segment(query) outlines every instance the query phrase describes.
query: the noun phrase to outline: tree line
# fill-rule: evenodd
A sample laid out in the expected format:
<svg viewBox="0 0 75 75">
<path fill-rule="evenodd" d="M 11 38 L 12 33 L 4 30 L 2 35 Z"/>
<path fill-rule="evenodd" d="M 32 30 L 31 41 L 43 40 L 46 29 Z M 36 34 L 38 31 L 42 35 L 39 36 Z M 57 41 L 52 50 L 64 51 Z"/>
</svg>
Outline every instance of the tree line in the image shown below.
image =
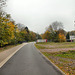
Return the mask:
<svg viewBox="0 0 75 75">
<path fill-rule="evenodd" d="M 37 38 L 38 35 L 40 39 L 40 35 L 34 32 L 29 30 L 28 27 L 20 23 L 16 24 L 14 20 L 12 19 L 10 14 L 5 13 L 2 9 L 6 4 L 6 0 L 0 0 L 0 47 L 11 44 L 15 44 L 25 42 L 31 41 L 35 41 Z"/>
<path fill-rule="evenodd" d="M 20 24 L 15 24 L 15 23 L 11 18 L 9 14 L 4 14 L 4 15 L 0 17 L 0 46 L 4 46 L 8 44 L 15 44 L 23 42 L 27 41 L 25 42 L 31 41 L 35 41 L 37 39 L 37 35 L 40 35 L 34 32 L 29 30 L 27 26 L 24 25 L 19 23 Z"/>
<path fill-rule="evenodd" d="M 44 33 L 41 35 L 43 39 L 47 39 L 48 41 L 57 42 L 65 42 L 66 41 L 66 37 L 67 33 L 64 29 L 63 24 L 64 23 L 56 21 L 54 22 L 50 25 L 48 26 L 45 32 L 46 33 Z"/>
<path fill-rule="evenodd" d="M 75 30 L 71 31 L 68 32 L 64 30 L 63 23 L 61 22 L 56 21 L 54 22 L 47 27 L 45 32 L 42 34 L 41 35 L 42 39 L 47 39 L 50 43 L 50 41 L 53 42 L 70 42 L 71 40 L 70 41 L 70 36 L 75 36 L 75 31 L 73 31 Z"/>
<path fill-rule="evenodd" d="M 54 22 L 50 25 L 49 25 L 44 33 L 40 35 L 34 32 L 29 30 L 28 27 L 20 23 L 16 24 L 14 20 L 11 18 L 10 14 L 5 13 L 2 9 L 6 4 L 6 0 L 0 0 L 0 47 L 10 44 L 14 44 L 21 43 L 26 41 L 26 42 L 30 41 L 34 41 L 38 39 L 47 39 L 48 41 L 57 42 L 64 42 L 67 40 L 65 39 L 70 39 L 70 34 L 74 34 L 75 31 L 70 32 L 66 32 L 64 29 L 63 24 L 64 23 L 56 21 Z"/>
</svg>

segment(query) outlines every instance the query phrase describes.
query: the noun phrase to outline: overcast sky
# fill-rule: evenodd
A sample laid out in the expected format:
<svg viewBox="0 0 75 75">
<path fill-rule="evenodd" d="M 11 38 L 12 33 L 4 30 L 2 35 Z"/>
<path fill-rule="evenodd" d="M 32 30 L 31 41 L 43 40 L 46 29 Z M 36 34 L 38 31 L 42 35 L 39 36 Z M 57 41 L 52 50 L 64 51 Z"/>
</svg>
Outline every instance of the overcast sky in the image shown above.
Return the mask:
<svg viewBox="0 0 75 75">
<path fill-rule="evenodd" d="M 48 27 L 52 22 L 57 21 L 61 21 L 63 23 L 64 27 L 64 28 L 66 31 L 70 31 L 75 29 L 74 27 L 75 13 L 75 0 L 8 0 L 7 5 L 7 7 L 5 9 L 8 14 L 11 14 L 11 16 L 16 22 L 17 23 L 21 23 L 25 25 L 32 31 L 39 33 L 43 33 L 46 29 L 46 27 Z"/>
</svg>

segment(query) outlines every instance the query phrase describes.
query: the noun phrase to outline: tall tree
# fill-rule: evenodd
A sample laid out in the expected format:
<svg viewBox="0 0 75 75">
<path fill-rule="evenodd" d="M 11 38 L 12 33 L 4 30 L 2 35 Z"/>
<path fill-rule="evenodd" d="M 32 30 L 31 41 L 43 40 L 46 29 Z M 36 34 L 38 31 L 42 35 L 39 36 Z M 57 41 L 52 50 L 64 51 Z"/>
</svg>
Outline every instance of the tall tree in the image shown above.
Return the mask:
<svg viewBox="0 0 75 75">
<path fill-rule="evenodd" d="M 28 34 L 29 32 L 29 31 L 28 27 L 25 27 L 25 29 L 27 32 Z"/>
<path fill-rule="evenodd" d="M 63 37 L 64 39 L 65 35 L 65 31 L 63 30 L 63 26 L 62 22 L 54 21 L 56 22 L 54 22 L 50 25 L 48 27 L 46 31 L 42 36 L 42 38 L 44 38 L 45 40 L 45 38 L 52 41 L 59 42 L 59 36 L 60 38 L 61 40 L 62 38 L 60 37 Z M 59 35 L 59 34 L 60 34 L 61 35 Z"/>
<path fill-rule="evenodd" d="M 59 29 L 63 29 L 63 25 L 62 22 L 61 22 L 56 21 L 51 24 L 51 25 L 54 31 L 58 31 Z"/>
<path fill-rule="evenodd" d="M 14 29 L 15 25 L 8 19 L 7 19 L 4 17 L 1 18 L 0 29 L 0 46 L 2 46 L 6 44 L 9 44 L 14 37 Z"/>
<path fill-rule="evenodd" d="M 50 33 L 51 32 L 47 31 L 42 35 L 43 40 L 44 39 L 50 40 L 51 36 L 50 37 Z"/>
<path fill-rule="evenodd" d="M 70 39 L 69 31 L 66 36 L 66 39 Z"/>
</svg>

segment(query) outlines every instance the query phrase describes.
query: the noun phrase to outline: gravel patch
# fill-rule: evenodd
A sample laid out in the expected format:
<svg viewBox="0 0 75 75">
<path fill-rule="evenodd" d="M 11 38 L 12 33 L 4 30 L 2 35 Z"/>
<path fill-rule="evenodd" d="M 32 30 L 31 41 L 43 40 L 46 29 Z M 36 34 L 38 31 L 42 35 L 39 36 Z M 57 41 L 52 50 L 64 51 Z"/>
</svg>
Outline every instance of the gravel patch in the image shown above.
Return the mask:
<svg viewBox="0 0 75 75">
<path fill-rule="evenodd" d="M 55 49 L 40 49 L 40 51 L 45 52 L 59 52 L 60 51 L 62 52 L 65 51 L 63 52 L 71 50 L 75 50 L 75 48 L 57 48 Z"/>
</svg>

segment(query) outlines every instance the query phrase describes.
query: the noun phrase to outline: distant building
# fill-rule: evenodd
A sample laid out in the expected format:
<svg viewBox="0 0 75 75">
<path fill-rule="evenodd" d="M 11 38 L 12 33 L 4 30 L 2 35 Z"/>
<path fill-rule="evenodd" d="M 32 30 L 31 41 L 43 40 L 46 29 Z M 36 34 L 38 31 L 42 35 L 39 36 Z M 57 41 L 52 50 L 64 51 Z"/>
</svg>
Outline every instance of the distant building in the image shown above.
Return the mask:
<svg viewBox="0 0 75 75">
<path fill-rule="evenodd" d="M 70 40 L 75 40 L 75 36 L 74 35 L 70 35 Z"/>
<path fill-rule="evenodd" d="M 37 42 L 47 42 L 47 39 L 38 39 Z"/>
</svg>

